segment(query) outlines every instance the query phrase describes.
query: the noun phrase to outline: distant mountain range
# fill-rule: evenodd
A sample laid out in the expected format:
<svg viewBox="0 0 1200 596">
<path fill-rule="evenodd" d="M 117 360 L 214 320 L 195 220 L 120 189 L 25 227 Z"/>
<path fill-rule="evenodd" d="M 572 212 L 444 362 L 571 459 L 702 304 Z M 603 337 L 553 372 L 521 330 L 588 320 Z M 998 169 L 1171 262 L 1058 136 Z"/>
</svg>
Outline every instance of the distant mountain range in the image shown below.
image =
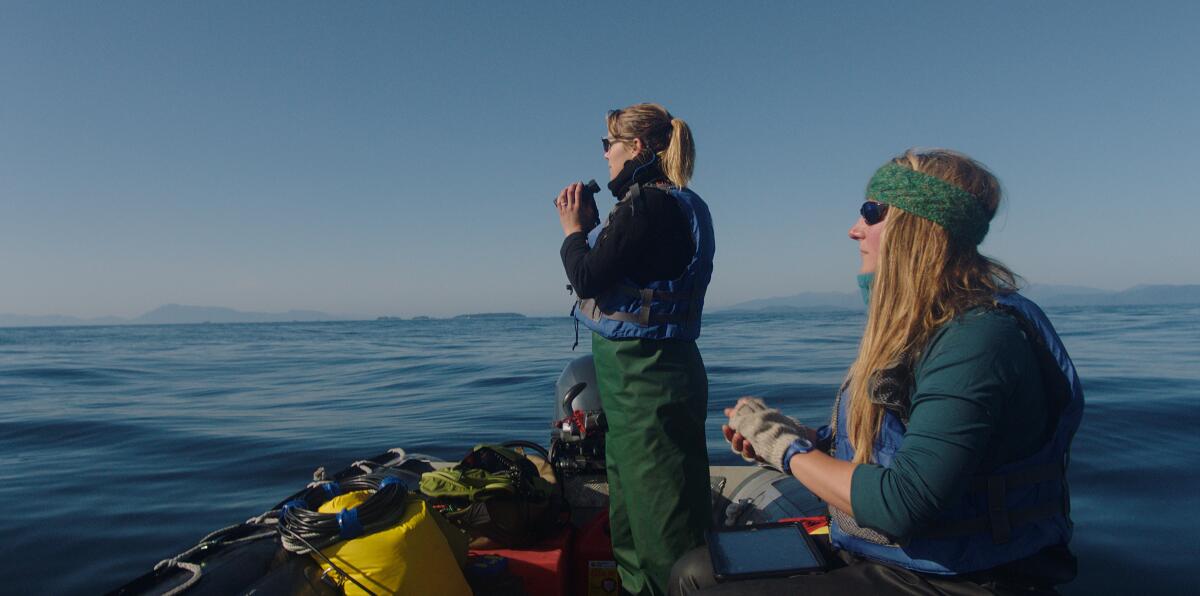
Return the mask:
<svg viewBox="0 0 1200 596">
<path fill-rule="evenodd" d="M 83 318 L 61 315 L 28 315 L 0 314 L 0 327 L 166 324 L 296 322 L 362 320 L 368 317 L 332 314 L 310 310 L 290 310 L 282 313 L 248 312 L 229 308 L 167 304 L 134 318 L 112 317 Z M 1043 284 L 1032 284 L 1021 292 L 1043 306 L 1094 306 L 1200 304 L 1200 284 L 1186 285 L 1140 285 L 1125 290 L 1117 291 L 1078 286 Z M 858 292 L 804 292 L 795 295 L 752 300 L 713 310 L 717 312 L 751 311 L 756 312 L 824 311 L 835 310 L 862 310 L 864 306 Z M 520 318 L 525 316 L 517 313 L 473 313 L 453 317 L 460 319 Z M 380 320 L 400 320 L 400 317 L 380 317 Z"/>
<path fill-rule="evenodd" d="M 1145 305 L 1200 304 L 1200 285 L 1139 285 L 1125 290 L 1117 291 L 1078 286 L 1046 284 L 1031 284 L 1021 293 L 1043 306 Z M 803 292 L 796 295 L 752 300 L 735 304 L 718 310 L 726 312 L 736 311 L 780 312 L 826 310 L 862 310 L 864 306 L 860 294 L 848 292 Z"/>
<path fill-rule="evenodd" d="M 292 310 L 281 313 L 247 312 L 229 308 L 167 304 L 134 318 L 108 317 L 91 318 L 87 319 L 61 315 L 30 316 L 26 315 L 0 314 L 0 327 L 31 326 L 123 325 L 138 324 L 187 324 L 212 323 L 293 322 L 331 321 L 336 320 L 352 320 L 360 317 L 334 315 L 318 311 L 304 310 Z"/>
<path fill-rule="evenodd" d="M 1031 284 L 1022 293 L 1043 306 L 1139 305 L 1200 304 L 1200 284 L 1184 285 L 1140 285 L 1119 291 L 1101 290 L 1087 287 L 1044 284 Z"/>
</svg>

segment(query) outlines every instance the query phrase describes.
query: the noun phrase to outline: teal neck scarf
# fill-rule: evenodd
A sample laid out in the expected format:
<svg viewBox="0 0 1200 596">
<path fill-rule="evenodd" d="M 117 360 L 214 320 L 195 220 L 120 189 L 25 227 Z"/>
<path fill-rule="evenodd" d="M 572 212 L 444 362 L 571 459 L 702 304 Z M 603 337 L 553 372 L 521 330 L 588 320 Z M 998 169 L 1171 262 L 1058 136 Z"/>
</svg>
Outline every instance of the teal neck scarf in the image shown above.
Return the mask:
<svg viewBox="0 0 1200 596">
<path fill-rule="evenodd" d="M 864 304 L 869 305 L 870 293 L 875 273 L 871 272 L 857 275 L 857 282 Z"/>
</svg>

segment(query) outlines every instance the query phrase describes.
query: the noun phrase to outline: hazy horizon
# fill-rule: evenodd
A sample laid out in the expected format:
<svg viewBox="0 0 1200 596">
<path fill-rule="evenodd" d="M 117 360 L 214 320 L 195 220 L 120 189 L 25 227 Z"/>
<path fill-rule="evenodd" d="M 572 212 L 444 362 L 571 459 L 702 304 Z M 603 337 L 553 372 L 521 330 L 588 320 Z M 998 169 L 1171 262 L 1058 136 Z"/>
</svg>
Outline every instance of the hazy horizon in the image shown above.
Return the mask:
<svg viewBox="0 0 1200 596">
<path fill-rule="evenodd" d="M 854 292 L 859 253 L 847 236 L 872 170 L 909 146 L 947 146 L 987 163 L 1003 182 L 1008 198 L 981 249 L 1029 279 L 1119 291 L 1140 284 L 1200 284 L 1200 261 L 1187 228 L 1200 211 L 1189 175 L 1200 160 L 1200 44 L 1190 30 L 1200 15 L 1200 4 L 1083 2 L 960 5 L 948 2 L 737 6 L 711 2 L 562 6 L 237 3 L 173 4 L 135 1 L 123 3 L 9 3 L 0 8 L 0 71 L 6 80 L 0 125 L 0 274 L 10 283 L 0 299 L 0 314 L 134 317 L 166 303 L 208 305 L 258 312 L 305 310 L 380 316 L 448 316 L 471 312 L 565 313 L 570 303 L 558 254 L 562 236 L 550 199 L 566 182 L 607 177 L 600 147 L 606 109 L 655 100 L 692 125 L 698 156 L 693 188 L 711 204 L 717 235 L 716 269 L 707 302 L 715 309 L 753 299 L 823 291 Z"/>
<path fill-rule="evenodd" d="M 146 316 L 175 308 L 199 310 L 229 311 L 238 315 L 260 315 L 264 320 L 249 320 L 233 322 L 285 322 L 293 320 L 336 321 L 369 320 L 380 318 L 408 318 L 417 317 L 452 318 L 460 316 L 486 314 L 515 314 L 532 318 L 566 317 L 566 308 L 551 312 L 509 311 L 468 311 L 438 315 L 419 313 L 402 316 L 391 313 L 355 313 L 285 308 L 262 311 L 247 311 L 226 306 L 170 303 L 130 316 L 108 315 L 81 317 L 67 313 L 24 314 L 20 313 L 0 313 L 0 327 L 14 325 L 4 317 L 36 319 L 66 318 L 75 319 L 84 324 L 144 324 L 137 321 Z M 1052 299 L 1042 305 L 1058 306 L 1077 303 L 1063 303 L 1061 298 L 1100 295 L 1106 296 L 1117 295 L 1145 287 L 1198 289 L 1200 284 L 1139 285 L 1117 290 L 1073 285 L 1028 283 L 1022 293 L 1040 299 L 1044 295 Z M 797 308 L 838 308 L 859 300 L 859 292 L 815 291 L 779 296 L 766 296 L 729 304 L 706 304 L 706 312 L 727 310 L 742 307 L 757 309 L 763 306 L 748 307 L 749 305 L 804 297 L 843 298 L 847 301 L 818 300 L 819 304 L 808 304 L 812 299 Z M 281 319 L 285 316 L 304 315 L 303 319 Z M 1177 304 L 1177 302 L 1162 302 L 1162 304 Z M 319 314 L 323 318 L 312 318 Z M 1161 292 L 1157 299 L 1162 301 Z M 1178 300 L 1177 294 L 1172 299 Z"/>
</svg>

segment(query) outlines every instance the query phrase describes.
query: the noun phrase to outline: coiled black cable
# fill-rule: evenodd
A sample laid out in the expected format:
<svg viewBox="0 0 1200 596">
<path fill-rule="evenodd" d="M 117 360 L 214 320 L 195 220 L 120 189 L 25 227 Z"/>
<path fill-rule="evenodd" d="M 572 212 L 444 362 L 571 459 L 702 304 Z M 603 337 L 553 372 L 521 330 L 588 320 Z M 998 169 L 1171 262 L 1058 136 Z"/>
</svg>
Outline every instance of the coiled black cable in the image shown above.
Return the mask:
<svg viewBox="0 0 1200 596">
<path fill-rule="evenodd" d="M 522 440 L 515 440 L 502 443 L 502 446 L 508 448 L 520 448 L 524 450 L 532 450 L 542 457 L 549 467 L 554 477 L 555 483 L 560 492 L 563 490 L 563 486 L 559 471 L 553 464 L 553 458 L 551 453 L 544 447 L 534 442 Z M 550 447 L 553 448 L 553 442 Z"/>
<path fill-rule="evenodd" d="M 296 554 L 305 554 L 322 549 L 337 542 L 387 529 L 400 521 L 404 514 L 408 490 L 401 479 L 394 476 L 375 474 L 368 474 L 337 482 L 323 482 L 306 491 L 301 497 L 284 504 L 279 511 L 279 527 L 281 542 L 285 549 Z M 358 506 L 335 513 L 317 513 L 320 505 L 341 494 L 356 491 L 375 491 Z"/>
</svg>

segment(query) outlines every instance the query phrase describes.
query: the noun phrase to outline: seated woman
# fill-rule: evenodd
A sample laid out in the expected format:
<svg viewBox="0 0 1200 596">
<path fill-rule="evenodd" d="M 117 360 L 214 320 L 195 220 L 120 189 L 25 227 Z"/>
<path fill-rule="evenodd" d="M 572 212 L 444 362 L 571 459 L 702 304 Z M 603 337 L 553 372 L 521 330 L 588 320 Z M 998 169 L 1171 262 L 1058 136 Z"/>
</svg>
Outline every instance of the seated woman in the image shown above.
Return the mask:
<svg viewBox="0 0 1200 596">
<path fill-rule="evenodd" d="M 1014 291 L 1014 274 L 977 251 L 1001 198 L 998 180 L 978 163 L 954 151 L 909 151 L 880 168 L 870 180 L 860 218 L 848 233 L 859 245 L 862 261 L 859 283 L 868 302 L 868 317 L 858 355 L 836 400 L 831 423 L 816 432 L 752 397 L 743 398 L 724 412 L 730 417 L 723 431 L 735 451 L 789 472 L 830 506 L 830 542 L 820 543 L 832 568 L 822 574 L 717 583 L 706 549 L 693 549 L 676 564 L 671 582 L 672 594 L 850 593 L 959 594 L 1054 592 L 1053 586 L 1075 577 L 1075 560 L 1067 548 L 1072 532 L 1065 472 L 1070 443 L 1080 420 L 1084 400 L 1074 367 L 1050 322 L 1038 307 Z"/>
</svg>

